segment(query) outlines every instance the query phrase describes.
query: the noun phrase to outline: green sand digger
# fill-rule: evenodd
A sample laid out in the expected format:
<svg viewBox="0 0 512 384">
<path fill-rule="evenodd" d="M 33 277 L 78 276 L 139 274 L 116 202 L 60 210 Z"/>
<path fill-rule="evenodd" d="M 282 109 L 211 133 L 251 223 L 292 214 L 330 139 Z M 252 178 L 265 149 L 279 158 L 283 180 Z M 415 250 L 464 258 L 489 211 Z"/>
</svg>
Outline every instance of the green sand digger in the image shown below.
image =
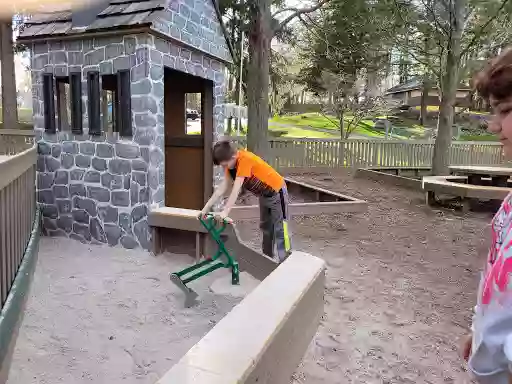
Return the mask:
<svg viewBox="0 0 512 384">
<path fill-rule="evenodd" d="M 232 256 L 226 248 L 221 236 L 230 221 L 229 219 L 219 223 L 213 215 L 210 214 L 204 217 L 199 217 L 199 220 L 218 246 L 218 250 L 214 256 L 197 263 L 180 271 L 170 274 L 170 280 L 184 292 L 186 296 L 185 303 L 185 307 L 190 308 L 198 303 L 198 294 L 188 286 L 189 283 L 218 269 L 223 268 L 230 268 L 232 276 L 232 285 L 239 285 L 239 269 L 238 262 Z"/>
</svg>

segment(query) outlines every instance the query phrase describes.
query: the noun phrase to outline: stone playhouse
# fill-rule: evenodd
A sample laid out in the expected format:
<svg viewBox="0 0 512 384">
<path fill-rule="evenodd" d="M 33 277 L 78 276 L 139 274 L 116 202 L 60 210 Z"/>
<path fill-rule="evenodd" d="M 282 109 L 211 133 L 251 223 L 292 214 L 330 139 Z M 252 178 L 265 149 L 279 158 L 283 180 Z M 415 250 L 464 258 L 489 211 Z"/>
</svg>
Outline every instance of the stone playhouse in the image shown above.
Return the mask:
<svg viewBox="0 0 512 384">
<path fill-rule="evenodd" d="M 150 234 L 147 218 L 150 207 L 169 206 L 192 209 L 200 209 L 205 197 L 211 193 L 214 177 L 210 151 L 213 141 L 223 130 L 223 113 L 225 65 L 232 61 L 215 2 L 208 0 L 133 1 L 111 0 L 85 25 L 76 25 L 73 12 L 65 11 L 35 15 L 27 24 L 18 40 L 30 48 L 33 91 L 34 126 L 39 152 L 37 164 L 37 187 L 38 201 L 42 207 L 45 233 L 52 236 L 66 236 L 83 242 L 106 243 L 115 246 L 150 249 Z M 201 94 L 201 134 L 186 135 L 186 94 Z"/>
</svg>

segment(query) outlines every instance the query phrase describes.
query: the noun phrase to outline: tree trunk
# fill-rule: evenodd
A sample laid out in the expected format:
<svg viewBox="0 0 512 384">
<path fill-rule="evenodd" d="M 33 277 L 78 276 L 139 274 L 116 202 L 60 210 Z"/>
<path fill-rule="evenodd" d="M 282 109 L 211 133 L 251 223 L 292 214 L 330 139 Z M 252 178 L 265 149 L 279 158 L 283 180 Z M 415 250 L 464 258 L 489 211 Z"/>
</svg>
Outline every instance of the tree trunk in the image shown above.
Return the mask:
<svg viewBox="0 0 512 384">
<path fill-rule="evenodd" d="M 429 84 L 428 80 L 425 76 L 422 83 L 421 105 L 420 112 L 420 125 L 425 126 L 426 124 L 428 112 L 427 107 L 427 102 L 429 90 Z"/>
<path fill-rule="evenodd" d="M 272 37 L 272 32 L 270 22 L 271 17 L 270 10 L 270 0 L 256 0 L 250 7 L 249 55 L 247 82 L 248 120 L 248 128 L 247 141 L 248 149 L 269 161 L 268 125 L 269 85 L 269 73 L 270 45 Z"/>
<path fill-rule="evenodd" d="M 344 114 L 342 110 L 339 114 L 338 118 L 339 118 L 340 131 L 341 135 L 340 137 L 343 141 L 344 137 Z"/>
<path fill-rule="evenodd" d="M 442 94 L 439 112 L 437 135 L 435 143 L 432 164 L 432 175 L 449 175 L 449 152 L 452 136 L 452 130 L 454 115 L 454 108 L 456 100 L 456 95 L 459 81 L 458 77 L 459 73 L 459 64 L 461 49 L 461 39 L 463 27 L 463 10 L 466 4 L 466 0 L 454 0 L 451 6 L 450 36 L 447 46 L 447 54 L 445 70 L 441 80 L 441 88 Z"/>
<path fill-rule="evenodd" d="M 1 63 L 2 97 L 3 128 L 10 129 L 18 129 L 18 123 L 17 97 L 15 75 L 14 55 L 13 42 L 13 34 L 11 20 L 0 23 L 1 42 L 0 47 Z"/>
</svg>

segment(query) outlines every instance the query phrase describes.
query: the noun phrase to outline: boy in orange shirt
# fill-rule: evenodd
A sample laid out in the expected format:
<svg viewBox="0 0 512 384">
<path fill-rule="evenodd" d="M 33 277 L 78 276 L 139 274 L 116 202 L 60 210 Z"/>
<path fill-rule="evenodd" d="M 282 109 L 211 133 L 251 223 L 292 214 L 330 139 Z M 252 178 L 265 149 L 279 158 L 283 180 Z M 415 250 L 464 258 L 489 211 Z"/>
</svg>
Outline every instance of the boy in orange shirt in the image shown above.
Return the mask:
<svg viewBox="0 0 512 384">
<path fill-rule="evenodd" d="M 258 196 L 260 208 L 260 226 L 263 236 L 262 250 L 264 254 L 272 258 L 276 249 L 279 262 L 284 261 L 291 251 L 291 243 L 288 228 L 288 194 L 284 178 L 261 158 L 246 150 L 236 150 L 229 141 L 219 141 L 213 146 L 213 164 L 222 166 L 225 174 L 222 184 L 218 187 L 201 212 L 202 217 L 209 213 L 214 204 L 231 189 L 231 192 L 222 212 L 216 213 L 216 217 L 222 220 L 228 217 L 230 210 L 234 206 L 242 188 Z"/>
</svg>

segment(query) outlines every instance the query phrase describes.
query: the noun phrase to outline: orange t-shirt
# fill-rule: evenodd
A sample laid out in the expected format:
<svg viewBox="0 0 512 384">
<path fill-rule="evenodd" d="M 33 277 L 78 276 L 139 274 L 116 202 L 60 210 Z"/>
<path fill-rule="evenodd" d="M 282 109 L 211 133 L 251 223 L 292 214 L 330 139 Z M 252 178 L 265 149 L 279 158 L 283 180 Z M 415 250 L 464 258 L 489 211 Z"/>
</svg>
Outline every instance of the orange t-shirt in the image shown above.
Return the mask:
<svg viewBox="0 0 512 384">
<path fill-rule="evenodd" d="M 239 150 L 237 154 L 237 161 L 234 169 L 227 169 L 227 176 L 231 177 L 233 180 L 237 177 L 244 177 L 245 179 L 243 186 L 244 188 L 258 196 L 272 194 L 279 191 L 284 185 L 284 178 L 266 162 L 255 154 L 245 150 Z"/>
</svg>

